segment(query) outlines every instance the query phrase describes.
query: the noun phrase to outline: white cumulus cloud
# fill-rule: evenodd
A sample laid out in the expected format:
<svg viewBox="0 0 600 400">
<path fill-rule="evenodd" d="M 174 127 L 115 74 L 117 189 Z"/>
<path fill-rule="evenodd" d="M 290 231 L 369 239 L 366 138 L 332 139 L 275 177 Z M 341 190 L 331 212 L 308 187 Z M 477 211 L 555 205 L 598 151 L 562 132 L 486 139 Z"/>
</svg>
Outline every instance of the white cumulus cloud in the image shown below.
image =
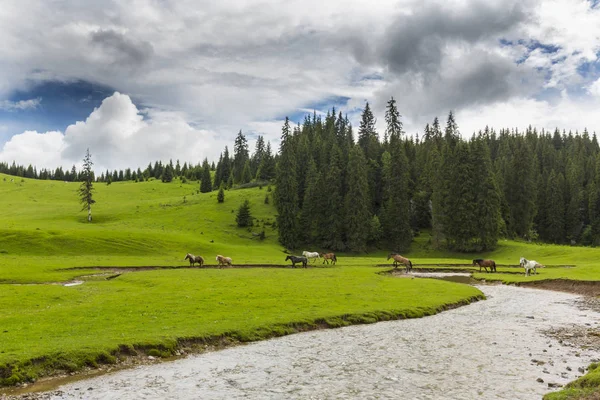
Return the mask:
<svg viewBox="0 0 600 400">
<path fill-rule="evenodd" d="M 54 131 L 42 133 L 28 131 L 15 135 L 5 143 L 0 153 L 0 160 L 11 163 L 13 160 L 22 165 L 32 164 L 39 168 L 69 167 L 74 164 L 79 166 L 88 147 L 97 172 L 105 169 L 144 168 L 149 162 L 175 160 L 196 163 L 201 162 L 204 157 L 215 159 L 227 143 L 213 132 L 195 128 L 189 125 L 183 115 L 178 113 L 153 110 L 140 111 L 133 103 L 128 95 L 116 92 L 102 102 L 101 106 L 94 110 L 85 121 L 79 121 L 67 127 L 64 133 Z"/>
</svg>

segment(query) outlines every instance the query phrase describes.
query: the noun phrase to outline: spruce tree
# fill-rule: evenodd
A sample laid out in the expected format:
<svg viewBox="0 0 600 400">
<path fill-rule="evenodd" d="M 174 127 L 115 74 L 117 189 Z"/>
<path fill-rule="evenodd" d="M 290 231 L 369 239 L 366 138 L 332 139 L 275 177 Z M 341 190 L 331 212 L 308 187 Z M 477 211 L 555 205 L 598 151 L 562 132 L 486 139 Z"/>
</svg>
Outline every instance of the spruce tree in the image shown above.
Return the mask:
<svg viewBox="0 0 600 400">
<path fill-rule="evenodd" d="M 343 168 L 341 151 L 335 142 L 332 149 L 330 161 L 326 176 L 326 205 L 327 214 L 325 218 L 327 229 L 324 235 L 325 239 L 324 247 L 337 251 L 344 250 L 345 246 L 344 241 L 344 198 L 342 190 L 342 172 Z"/>
<path fill-rule="evenodd" d="M 240 181 L 241 184 L 249 183 L 252 179 L 250 160 L 246 160 L 246 162 L 244 165 Z"/>
<path fill-rule="evenodd" d="M 500 218 L 500 192 L 495 180 L 495 175 L 492 168 L 489 148 L 481 138 L 472 143 L 472 161 L 475 174 L 475 195 L 476 215 L 474 216 L 477 221 L 477 251 L 487 251 L 492 250 L 496 247 L 499 234 Z"/>
<path fill-rule="evenodd" d="M 413 236 L 410 224 L 409 200 L 408 195 L 408 162 L 400 136 L 401 131 L 395 131 L 390 137 L 389 149 L 390 147 L 390 168 L 389 197 L 385 204 L 385 209 L 382 213 L 383 220 L 382 224 L 385 237 L 391 250 L 396 251 L 402 251 L 409 248 Z"/>
<path fill-rule="evenodd" d="M 242 177 L 244 170 L 245 165 L 249 158 L 249 153 L 247 140 L 240 130 L 235 140 L 234 146 L 234 150 L 233 171 L 234 169 L 233 184 L 242 183 Z"/>
<path fill-rule="evenodd" d="M 217 196 L 217 199 L 218 203 L 223 203 L 225 199 L 224 186 L 223 182 L 222 184 L 221 182 Z"/>
<path fill-rule="evenodd" d="M 86 154 L 83 160 L 83 168 L 81 174 L 81 180 L 82 182 L 78 191 L 80 202 L 82 205 L 82 211 L 87 209 L 88 213 L 88 222 L 92 222 L 91 206 L 97 202 L 93 198 L 93 194 L 94 190 L 93 185 L 93 174 L 92 167 L 93 163 L 90 155 L 89 148 L 86 150 Z"/>
<path fill-rule="evenodd" d="M 172 166 L 169 164 L 167 164 L 165 168 L 161 177 L 162 181 L 167 183 L 172 181 L 174 176 L 173 177 L 174 173 Z"/>
<path fill-rule="evenodd" d="M 562 173 L 556 173 L 553 169 L 549 176 L 547 188 L 548 206 L 547 212 L 548 220 L 548 239 L 554 243 L 563 243 L 565 239 L 565 219 L 564 178 Z"/>
<path fill-rule="evenodd" d="M 316 164 L 311 156 L 308 162 L 308 167 L 305 185 L 303 204 L 300 214 L 299 227 L 299 240 L 305 244 L 313 244 L 319 239 L 317 234 L 319 227 L 318 223 L 319 219 L 319 198 L 320 194 L 319 189 L 320 173 L 317 171 Z"/>
<path fill-rule="evenodd" d="M 203 162 L 202 168 L 203 172 L 202 173 L 202 177 L 200 187 L 200 191 L 203 193 L 207 193 L 211 191 L 213 186 L 212 184 L 210 170 L 210 166 L 206 157 Z"/>
<path fill-rule="evenodd" d="M 250 204 L 247 198 L 240 206 L 237 213 L 236 218 L 236 222 L 238 227 L 247 227 L 252 226 L 252 218 L 250 208 Z"/>
<path fill-rule="evenodd" d="M 277 219 L 277 223 L 279 234 L 279 240 L 282 245 L 289 249 L 294 249 L 298 243 L 297 221 L 298 209 L 298 193 L 296 177 L 296 157 L 293 138 L 290 127 L 289 118 L 286 117 L 282 130 L 279 161 L 277 165 L 276 180 L 276 186 L 274 196 L 276 207 L 278 212 Z"/>
<path fill-rule="evenodd" d="M 357 145 L 350 150 L 347 175 L 348 183 L 348 191 L 345 198 L 345 210 L 346 246 L 348 250 L 356 252 L 362 252 L 366 251 L 367 242 L 369 238 L 369 225 L 371 220 L 367 176 L 367 167 L 363 152 Z"/>
</svg>

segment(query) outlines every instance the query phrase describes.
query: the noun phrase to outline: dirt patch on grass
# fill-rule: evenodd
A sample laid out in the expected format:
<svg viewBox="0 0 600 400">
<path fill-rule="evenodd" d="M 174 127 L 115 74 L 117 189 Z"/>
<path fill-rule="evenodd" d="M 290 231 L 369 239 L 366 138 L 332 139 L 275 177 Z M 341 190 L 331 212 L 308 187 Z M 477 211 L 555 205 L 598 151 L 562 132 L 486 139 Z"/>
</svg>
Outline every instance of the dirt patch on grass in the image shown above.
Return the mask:
<svg viewBox="0 0 600 400">
<path fill-rule="evenodd" d="M 104 270 L 114 272 L 137 272 L 155 270 L 191 269 L 233 269 L 256 268 L 293 268 L 291 264 L 235 264 L 231 266 L 227 266 L 221 267 L 217 265 L 206 265 L 200 266 L 132 266 L 85 266 L 65 268 L 59 270 Z M 321 265 L 321 264 L 310 264 L 306 267 L 311 268 L 326 268 L 328 264 Z M 303 268 L 299 265 L 294 268 Z"/>
<path fill-rule="evenodd" d="M 518 286 L 566 292 L 596 297 L 600 295 L 600 281 L 580 281 L 564 279 L 555 279 L 551 280 L 545 280 L 517 283 Z"/>
</svg>

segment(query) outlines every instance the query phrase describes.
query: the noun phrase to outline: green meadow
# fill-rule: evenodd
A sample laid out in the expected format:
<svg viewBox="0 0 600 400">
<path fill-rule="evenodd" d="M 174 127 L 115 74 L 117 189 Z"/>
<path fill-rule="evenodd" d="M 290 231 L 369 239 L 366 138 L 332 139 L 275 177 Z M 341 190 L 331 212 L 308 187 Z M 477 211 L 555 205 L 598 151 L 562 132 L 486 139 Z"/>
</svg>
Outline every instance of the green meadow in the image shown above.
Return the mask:
<svg viewBox="0 0 600 400">
<path fill-rule="evenodd" d="M 224 203 L 217 203 L 217 192 L 200 194 L 198 182 L 116 182 L 109 185 L 95 183 L 93 222 L 88 224 L 77 198 L 78 183 L 30 180 L 0 174 L 0 385 L 11 385 L 64 371 L 76 371 L 136 354 L 168 357 L 184 347 L 196 351 L 207 345 L 252 341 L 303 330 L 423 316 L 483 297 L 475 287 L 437 280 L 395 278 L 383 273 L 391 268 L 384 249 L 363 255 L 339 254 L 337 266 L 312 262 L 309 268 L 182 268 L 190 265 L 183 257 L 189 252 L 204 257 L 208 266 L 215 267 L 217 253 L 233 258 L 233 265 L 285 265 L 286 251 L 278 244 L 272 193 L 268 186 L 227 190 Z M 533 244 L 503 240 L 494 252 L 475 255 L 432 250 L 426 232 L 416 237 L 410 252 L 403 254 L 411 259 L 416 268 L 455 268 L 472 270 L 475 277 L 511 283 L 549 279 L 600 280 L 598 265 L 600 249 Z M 255 226 L 249 229 L 236 227 L 235 216 L 239 205 L 249 199 Z M 536 276 L 525 277 L 522 269 L 515 268 L 521 255 L 547 265 Z M 494 258 L 499 265 L 497 274 L 478 273 L 478 268 L 468 266 L 473 258 Z M 131 267 L 121 273 L 97 267 Z M 133 267 L 159 267 L 132 273 Z M 80 280 L 83 284 L 67 287 L 63 283 Z"/>
</svg>

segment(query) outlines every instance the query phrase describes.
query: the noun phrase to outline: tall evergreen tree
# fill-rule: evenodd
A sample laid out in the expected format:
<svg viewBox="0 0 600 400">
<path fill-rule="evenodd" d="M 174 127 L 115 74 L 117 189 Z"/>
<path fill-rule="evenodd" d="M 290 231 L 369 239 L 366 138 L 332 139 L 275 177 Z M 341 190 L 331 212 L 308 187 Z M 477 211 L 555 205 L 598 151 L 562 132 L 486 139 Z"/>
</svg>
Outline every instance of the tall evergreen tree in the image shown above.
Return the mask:
<svg viewBox="0 0 600 400">
<path fill-rule="evenodd" d="M 565 240 L 565 216 L 564 179 L 563 175 L 552 170 L 549 177 L 547 189 L 548 205 L 547 213 L 548 217 L 548 239 L 554 243 L 563 243 Z"/>
<path fill-rule="evenodd" d="M 413 236 L 410 224 L 409 199 L 408 196 L 408 161 L 404 152 L 404 148 L 400 137 L 401 131 L 388 128 L 388 132 L 394 132 L 390 136 L 390 168 L 389 197 L 385 204 L 385 209 L 382 213 L 383 219 L 382 223 L 384 234 L 391 249 L 395 251 L 402 251 L 407 249 L 410 245 Z"/>
<path fill-rule="evenodd" d="M 250 204 L 247 198 L 240 206 L 237 213 L 236 218 L 236 222 L 238 227 L 247 227 L 252 226 L 252 217 L 250 208 Z"/>
<path fill-rule="evenodd" d="M 233 179 L 234 183 L 241 183 L 244 167 L 246 163 L 249 159 L 249 153 L 247 140 L 240 130 L 235 140 L 234 149 L 234 153 L 233 168 L 234 174 Z"/>
<path fill-rule="evenodd" d="M 348 181 L 348 191 L 345 198 L 345 216 L 346 221 L 345 225 L 346 229 L 347 246 L 348 250 L 356 252 L 362 252 L 366 251 L 367 240 L 369 239 L 369 227 L 371 220 L 367 175 L 367 165 L 362 150 L 356 146 L 350 150 L 347 175 Z"/>
<path fill-rule="evenodd" d="M 277 222 L 279 233 L 279 240 L 282 245 L 289 249 L 294 249 L 298 243 L 297 221 L 298 207 L 298 194 L 296 176 L 296 159 L 293 136 L 290 127 L 289 118 L 286 117 L 282 131 L 280 149 L 280 157 L 277 165 L 276 186 L 274 195 L 275 203 L 278 213 L 277 218 Z"/>
<path fill-rule="evenodd" d="M 81 174 L 81 180 L 82 182 L 78 191 L 80 202 L 82 205 L 82 211 L 87 209 L 88 213 L 88 222 L 92 222 L 92 217 L 91 206 L 97 202 L 93 198 L 93 194 L 94 190 L 93 185 L 94 177 L 92 169 L 93 164 L 90 153 L 89 148 L 86 150 L 86 154 L 83 160 L 83 168 Z"/>
<path fill-rule="evenodd" d="M 210 168 L 207 158 L 205 158 L 202 165 L 202 177 L 200 187 L 200 191 L 203 193 L 207 193 L 211 191 L 213 187 L 211 179 Z"/>
</svg>

